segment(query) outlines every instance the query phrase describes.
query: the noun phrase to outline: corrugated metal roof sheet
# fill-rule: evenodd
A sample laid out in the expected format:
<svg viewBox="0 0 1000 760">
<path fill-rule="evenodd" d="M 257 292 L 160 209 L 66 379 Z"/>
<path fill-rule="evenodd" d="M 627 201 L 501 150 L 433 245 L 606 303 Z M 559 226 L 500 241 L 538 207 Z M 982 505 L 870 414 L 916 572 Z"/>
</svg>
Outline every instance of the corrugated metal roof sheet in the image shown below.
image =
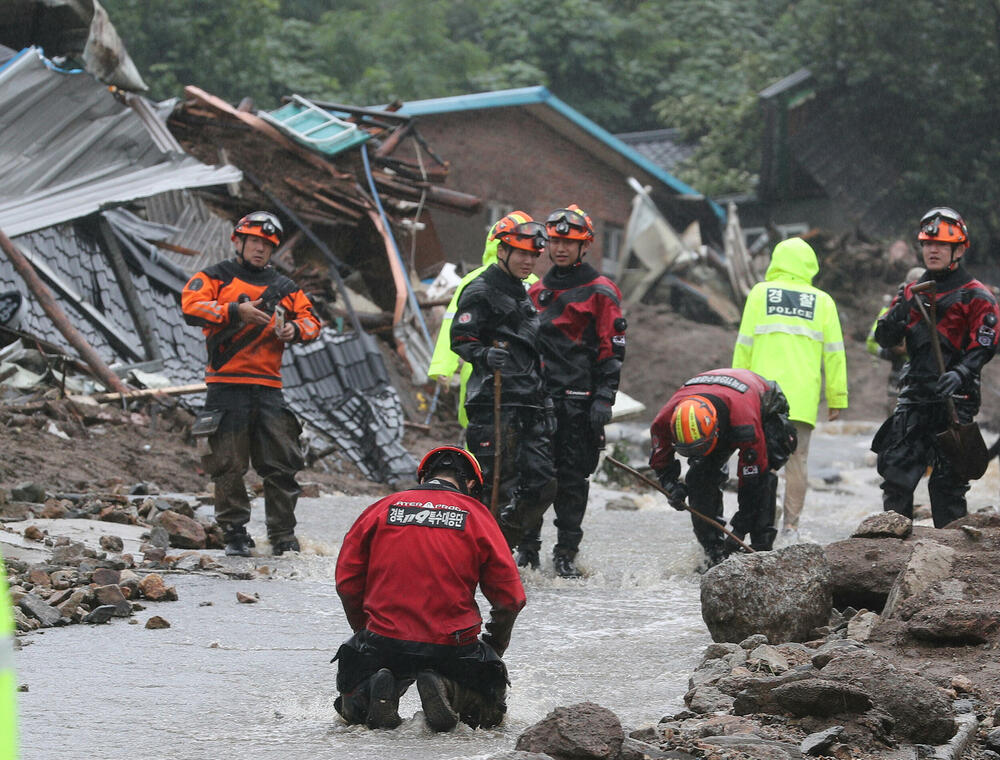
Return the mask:
<svg viewBox="0 0 1000 760">
<path fill-rule="evenodd" d="M 672 171 L 676 165 L 690 156 L 694 153 L 695 146 L 685 143 L 681 140 L 679 131 L 675 129 L 660 129 L 620 134 L 616 136 L 623 142 L 629 145 L 646 158 L 667 171 Z"/>
<path fill-rule="evenodd" d="M 214 185 L 239 180 L 242 174 L 233 167 L 212 167 L 176 151 L 176 141 L 165 139 L 163 130 L 148 126 L 159 119 L 151 107 L 136 111 L 117 100 L 109 89 L 87 74 L 54 71 L 38 50 L 28 48 L 0 71 L 0 227 L 11 237 L 87 215 L 101 208 L 173 189 Z"/>
</svg>

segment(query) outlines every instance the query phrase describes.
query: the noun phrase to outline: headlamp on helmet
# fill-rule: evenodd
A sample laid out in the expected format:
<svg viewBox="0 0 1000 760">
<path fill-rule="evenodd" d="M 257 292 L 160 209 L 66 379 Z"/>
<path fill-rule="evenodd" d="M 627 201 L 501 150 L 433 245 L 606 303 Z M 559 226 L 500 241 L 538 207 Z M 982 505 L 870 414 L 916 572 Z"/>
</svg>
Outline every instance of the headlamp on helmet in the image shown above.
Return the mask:
<svg viewBox="0 0 1000 760">
<path fill-rule="evenodd" d="M 572 240 L 589 241 L 594 239 L 594 227 L 591 218 L 575 204 L 571 204 L 569 207 L 553 211 L 549 216 L 546 223 L 546 228 L 550 237 L 557 237 Z"/>
<path fill-rule="evenodd" d="M 236 225 L 231 236 L 232 242 L 238 242 L 238 236 L 243 235 L 255 236 L 265 239 L 276 247 L 280 246 L 283 234 L 283 228 L 277 217 L 269 212 L 257 211 L 242 217 Z"/>
<path fill-rule="evenodd" d="M 935 207 L 922 216 L 917 241 L 939 241 L 968 247 L 969 239 L 967 226 L 959 213 L 948 207 Z"/>
<path fill-rule="evenodd" d="M 674 408 L 670 421 L 671 439 L 675 450 L 684 457 L 706 456 L 714 449 L 718 441 L 719 432 L 718 413 L 713 403 L 703 396 L 695 395 L 684 399 Z"/>
<path fill-rule="evenodd" d="M 549 238 L 545 226 L 533 220 L 531 216 L 522 211 L 516 211 L 505 216 L 494 225 L 491 234 L 491 239 L 495 239 L 509 246 L 532 254 L 537 258 L 547 247 Z"/>
</svg>

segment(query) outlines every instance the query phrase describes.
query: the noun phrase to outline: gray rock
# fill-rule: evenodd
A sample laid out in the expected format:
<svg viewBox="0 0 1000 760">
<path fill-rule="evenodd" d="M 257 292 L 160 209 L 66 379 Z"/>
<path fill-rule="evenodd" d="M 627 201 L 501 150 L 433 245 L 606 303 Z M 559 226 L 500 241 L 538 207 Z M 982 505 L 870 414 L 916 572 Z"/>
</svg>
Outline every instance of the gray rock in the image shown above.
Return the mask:
<svg viewBox="0 0 1000 760">
<path fill-rule="evenodd" d="M 870 637 L 875 626 L 880 622 L 881 618 L 877 613 L 866 610 L 862 610 L 848 621 L 847 630 L 847 635 L 849 639 L 860 642 L 867 641 Z"/>
<path fill-rule="evenodd" d="M 695 687 L 687 692 L 684 697 L 685 703 L 692 712 L 698 714 L 706 714 L 720 712 L 727 712 L 732 709 L 734 702 L 734 697 L 724 693 L 714 686 L 705 685 Z"/>
<path fill-rule="evenodd" d="M 914 673 L 896 668 L 889 661 L 869 650 L 839 652 L 819 673 L 823 679 L 839 681 L 860 687 L 870 695 L 875 705 L 896 719 L 895 733 L 916 743 L 942 744 L 952 737 L 957 729 L 954 712 L 944 692 L 929 681 Z"/>
<path fill-rule="evenodd" d="M 797 717 L 811 716 L 826 717 L 843 713 L 864 713 L 872 707 L 872 698 L 863 690 L 846 683 L 816 678 L 812 678 L 779 686 L 772 690 L 772 698 L 786 711 Z"/>
<path fill-rule="evenodd" d="M 572 758 L 576 760 L 616 760 L 624 741 L 624 732 L 617 716 L 609 710 L 591 702 L 585 702 L 565 707 L 557 707 L 544 718 L 521 734 L 516 743 L 515 750 L 544 753 L 554 758 Z"/>
<path fill-rule="evenodd" d="M 42 627 L 47 627 L 64 624 L 66 622 L 62 617 L 60 611 L 52 607 L 45 601 L 32 593 L 28 593 L 18 601 L 18 607 L 22 610 L 24 614 L 38 621 Z"/>
<path fill-rule="evenodd" d="M 821 669 L 840 653 L 844 651 L 859 651 L 865 649 L 863 645 L 851 639 L 842 639 L 825 642 L 811 658 L 811 662 L 816 669 Z"/>
<path fill-rule="evenodd" d="M 663 760 L 667 758 L 673 758 L 678 759 L 684 757 L 695 759 L 690 754 L 669 750 L 663 750 L 656 746 L 626 736 L 617 760 Z"/>
<path fill-rule="evenodd" d="M 118 585 L 111 584 L 95 588 L 94 593 L 98 603 L 102 606 L 113 606 L 115 609 L 115 615 L 121 617 L 129 617 L 132 612 L 131 605 L 125 598 L 121 590 Z"/>
<path fill-rule="evenodd" d="M 629 497 L 624 496 L 617 498 L 608 500 L 605 507 L 607 510 L 616 511 L 637 511 L 639 507 L 635 500 Z"/>
<path fill-rule="evenodd" d="M 1000 728 L 995 728 L 987 734 L 985 741 L 985 745 L 987 749 L 996 752 L 1000 752 Z M 996 709 L 1000 710 L 1000 706 Z"/>
<path fill-rule="evenodd" d="M 799 745 L 800 751 L 805 755 L 817 756 L 825 754 L 825 750 L 829 749 L 839 738 L 843 732 L 844 726 L 833 726 L 825 730 L 808 735 Z"/>
<path fill-rule="evenodd" d="M 100 537 L 100 547 L 106 551 L 116 553 L 122 553 L 124 546 L 121 536 L 107 534 Z"/>
<path fill-rule="evenodd" d="M 948 578 L 956 554 L 955 550 L 930 540 L 922 539 L 914 543 L 913 550 L 904 569 L 900 572 L 893 584 L 882 613 L 883 618 L 891 618 L 901 603 L 923 591 L 936 582 Z"/>
<path fill-rule="evenodd" d="M 905 538 L 911 534 L 913 529 L 912 520 L 894 511 L 890 511 L 872 515 L 864 519 L 851 535 L 856 538 Z"/>
<path fill-rule="evenodd" d="M 789 664 L 787 658 L 776 648 L 768 644 L 763 644 L 754 648 L 747 656 L 747 668 L 754 671 L 765 671 L 773 675 L 778 675 L 789 670 Z"/>
<path fill-rule="evenodd" d="M 829 544 L 824 549 L 832 574 L 833 607 L 842 610 L 848 607 L 878 611 L 883 609 L 890 590 L 898 574 L 905 566 L 913 546 L 909 542 L 893 539 L 851 538 Z"/>
<path fill-rule="evenodd" d="M 707 646 L 704 653 L 702 661 L 703 662 L 713 659 L 721 659 L 737 650 L 738 646 L 732 643 L 712 643 Z"/>
<path fill-rule="evenodd" d="M 54 565 L 79 565 L 88 555 L 86 546 L 80 542 L 71 541 L 63 545 L 55 547 L 52 552 L 51 561 Z"/>
<path fill-rule="evenodd" d="M 781 714 L 785 711 L 772 696 L 773 690 L 783 685 L 816 677 L 816 671 L 797 669 L 775 677 L 757 678 L 746 676 L 720 680 L 716 686 L 720 691 L 735 696 L 733 711 L 735 715 L 748 715 L 756 713 Z"/>
<path fill-rule="evenodd" d="M 797 544 L 773 551 L 736 556 L 708 570 L 701 578 L 701 594 L 702 616 L 714 641 L 740 641 L 755 633 L 762 633 L 772 642 L 799 641 L 807 640 L 812 629 L 825 624 L 829 618 L 832 602 L 831 592 L 832 580 L 822 547 L 814 544 Z"/>
<path fill-rule="evenodd" d="M 1000 615 L 993 611 L 983 609 L 981 604 L 966 603 L 935 606 L 921 610 L 914 615 L 907 624 L 907 631 L 914 638 L 940 645 L 958 646 L 984 644 L 992 640 L 994 634 L 1000 627 Z"/>
<path fill-rule="evenodd" d="M 754 633 L 740 641 L 739 647 L 747 651 L 752 650 L 758 646 L 770 643 L 769 642 L 767 636 L 760 633 Z"/>
<path fill-rule="evenodd" d="M 716 660 L 709 660 L 700 665 L 691 673 L 688 683 L 688 689 L 693 689 L 698 686 L 705 685 L 710 685 L 716 682 L 721 678 L 728 676 L 731 672 L 731 668 L 725 660 L 714 659 Z"/>
<path fill-rule="evenodd" d="M 10 494 L 10 501 L 26 502 L 40 504 L 46 500 L 46 493 L 44 487 L 34 482 L 25 482 L 11 489 Z"/>
<path fill-rule="evenodd" d="M 150 528 L 148 542 L 155 547 L 166 550 L 170 548 L 170 536 L 167 530 L 159 525 L 157 525 Z"/>
<path fill-rule="evenodd" d="M 702 742 L 733 751 L 743 752 L 758 760 L 798 760 L 803 757 L 798 745 L 766 739 L 748 734 L 739 734 L 728 736 L 712 736 L 703 738 Z"/>
<path fill-rule="evenodd" d="M 116 609 L 115 605 L 103 605 L 97 607 L 82 618 L 82 623 L 103 624 L 109 622 L 116 613 Z"/>
</svg>

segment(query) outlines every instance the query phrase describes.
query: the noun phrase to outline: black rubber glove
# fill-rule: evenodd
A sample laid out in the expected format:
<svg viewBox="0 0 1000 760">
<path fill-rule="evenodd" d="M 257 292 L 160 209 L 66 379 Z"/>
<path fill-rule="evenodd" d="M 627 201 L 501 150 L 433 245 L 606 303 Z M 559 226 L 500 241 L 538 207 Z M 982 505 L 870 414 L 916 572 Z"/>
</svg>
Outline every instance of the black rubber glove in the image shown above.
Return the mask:
<svg viewBox="0 0 1000 760">
<path fill-rule="evenodd" d="M 668 502 L 670 506 L 679 511 L 684 511 L 686 507 L 687 490 L 684 484 L 669 477 L 665 477 L 661 479 L 661 486 L 667 495 Z"/>
<path fill-rule="evenodd" d="M 555 435 L 557 428 L 557 421 L 554 406 L 554 401 L 550 398 L 546 398 L 544 404 L 544 409 L 546 432 L 551 436 Z"/>
<path fill-rule="evenodd" d="M 596 399 L 592 404 L 590 411 L 590 422 L 593 429 L 599 431 L 612 420 L 612 407 L 610 403 L 603 399 Z"/>
<path fill-rule="evenodd" d="M 962 385 L 962 375 L 954 370 L 946 372 L 940 376 L 937 382 L 935 390 L 938 395 L 945 397 L 952 395 Z"/>
<path fill-rule="evenodd" d="M 486 362 L 489 367 L 494 370 L 502 370 L 511 355 L 507 350 L 496 347 L 489 347 L 486 352 Z"/>
</svg>

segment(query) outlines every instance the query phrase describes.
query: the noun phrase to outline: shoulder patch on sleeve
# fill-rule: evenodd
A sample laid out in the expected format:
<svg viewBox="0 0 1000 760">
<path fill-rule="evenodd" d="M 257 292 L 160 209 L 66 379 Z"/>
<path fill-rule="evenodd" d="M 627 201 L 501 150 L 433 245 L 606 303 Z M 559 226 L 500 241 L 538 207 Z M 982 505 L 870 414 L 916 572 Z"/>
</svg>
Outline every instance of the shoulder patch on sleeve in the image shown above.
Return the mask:
<svg viewBox="0 0 1000 760">
<path fill-rule="evenodd" d="M 462 324 L 466 324 L 472 321 L 472 316 L 471 312 L 462 312 L 457 318 L 458 323 Z"/>
<path fill-rule="evenodd" d="M 204 282 L 201 277 L 197 276 L 190 280 L 186 288 L 191 291 L 196 291 L 200 290 L 204 286 Z"/>
</svg>

